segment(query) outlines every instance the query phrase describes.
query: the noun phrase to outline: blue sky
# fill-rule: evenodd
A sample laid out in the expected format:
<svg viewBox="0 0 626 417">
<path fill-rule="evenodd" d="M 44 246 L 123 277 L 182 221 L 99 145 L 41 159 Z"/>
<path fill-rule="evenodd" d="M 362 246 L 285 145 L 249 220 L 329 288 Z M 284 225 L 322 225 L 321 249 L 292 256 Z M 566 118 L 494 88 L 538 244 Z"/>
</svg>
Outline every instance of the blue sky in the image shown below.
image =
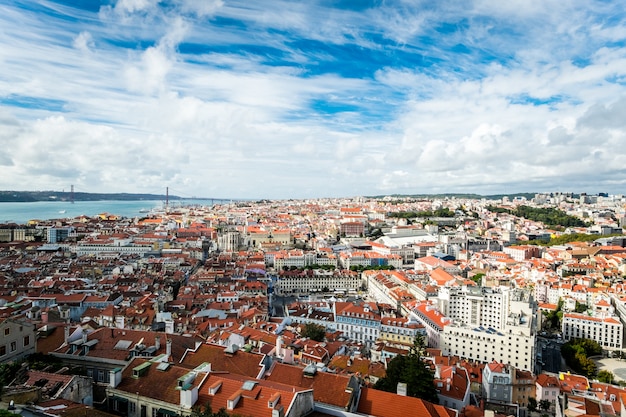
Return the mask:
<svg viewBox="0 0 626 417">
<path fill-rule="evenodd" d="M 166 186 L 177 195 L 227 198 L 293 198 L 457 192 L 486 194 L 543 191 L 626 193 L 626 17 L 622 2 L 581 0 L 378 1 L 172 0 L 66 1 L 8 0 L 0 6 L 0 189 L 25 190 L 75 189 L 85 192 L 164 192 Z"/>
</svg>

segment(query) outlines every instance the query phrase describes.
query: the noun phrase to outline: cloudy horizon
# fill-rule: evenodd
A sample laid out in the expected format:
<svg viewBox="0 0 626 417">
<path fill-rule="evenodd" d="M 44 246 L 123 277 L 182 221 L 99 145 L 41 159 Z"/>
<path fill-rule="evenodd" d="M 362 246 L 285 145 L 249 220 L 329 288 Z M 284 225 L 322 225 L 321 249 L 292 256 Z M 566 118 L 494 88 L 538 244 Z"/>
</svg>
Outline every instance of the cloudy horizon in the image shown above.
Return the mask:
<svg viewBox="0 0 626 417">
<path fill-rule="evenodd" d="M 286 1 L 190 0 L 46 1 L 9 0 L 0 5 L 0 162 L 0 190 L 67 190 L 72 184 L 77 191 L 103 193 L 163 193 L 166 187 L 175 195 L 221 198 L 305 198 L 397 194 L 464 193 L 490 194 L 555 191 L 626 194 L 626 94 L 626 25 L 623 5 L 616 1 L 513 1 L 475 0 L 467 2 L 383 1 Z"/>
</svg>

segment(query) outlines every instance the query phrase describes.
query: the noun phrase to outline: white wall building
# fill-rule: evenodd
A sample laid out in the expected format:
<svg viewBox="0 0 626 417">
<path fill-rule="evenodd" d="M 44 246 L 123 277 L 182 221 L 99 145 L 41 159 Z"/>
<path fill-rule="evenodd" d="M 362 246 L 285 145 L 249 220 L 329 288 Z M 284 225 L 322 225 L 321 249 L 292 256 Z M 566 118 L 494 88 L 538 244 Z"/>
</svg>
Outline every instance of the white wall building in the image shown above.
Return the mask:
<svg viewBox="0 0 626 417">
<path fill-rule="evenodd" d="M 576 338 L 582 338 L 594 340 L 600 344 L 604 349 L 611 350 L 618 350 L 623 348 L 623 325 L 617 317 L 613 316 L 591 316 L 587 314 L 575 313 L 564 313 L 562 323 L 562 329 L 563 339 L 566 341 Z"/>
<path fill-rule="evenodd" d="M 442 313 L 451 319 L 451 323 L 443 328 L 440 337 L 440 346 L 444 355 L 455 355 L 470 360 L 474 360 L 486 363 L 494 361 L 512 365 L 523 370 L 534 370 L 537 310 L 530 292 L 517 289 L 501 288 L 492 288 L 464 287 L 456 289 L 441 289 L 439 301 Z"/>
<path fill-rule="evenodd" d="M 326 290 L 334 291 L 338 290 L 343 291 L 358 291 L 361 287 L 363 282 L 359 273 L 354 271 L 343 270 L 339 271 L 312 270 L 311 275 L 303 274 L 282 274 L 278 276 L 274 287 L 277 294 L 285 294 L 319 292 Z"/>
</svg>

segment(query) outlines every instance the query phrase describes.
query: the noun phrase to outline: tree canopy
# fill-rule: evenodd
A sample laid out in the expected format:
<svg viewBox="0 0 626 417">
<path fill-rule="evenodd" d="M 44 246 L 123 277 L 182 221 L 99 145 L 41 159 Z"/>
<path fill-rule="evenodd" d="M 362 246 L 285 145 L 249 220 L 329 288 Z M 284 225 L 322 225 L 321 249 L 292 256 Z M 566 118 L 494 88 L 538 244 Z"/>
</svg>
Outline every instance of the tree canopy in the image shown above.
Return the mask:
<svg viewBox="0 0 626 417">
<path fill-rule="evenodd" d="M 227 412 L 225 408 L 221 408 L 216 412 L 212 412 L 210 404 L 206 404 L 203 408 L 199 406 L 193 408 L 192 412 L 190 417 L 239 417 L 240 414 L 232 415 Z"/>
<path fill-rule="evenodd" d="M 521 205 L 514 209 L 511 209 L 493 206 L 487 206 L 488 210 L 495 213 L 508 213 L 518 217 L 541 222 L 548 226 L 553 227 L 559 226 L 562 227 L 584 227 L 589 225 L 577 217 L 571 216 L 561 210 L 552 207 L 544 208 L 531 207 L 529 206 Z"/>
<path fill-rule="evenodd" d="M 544 411 L 548 411 L 552 405 L 550 401 L 546 399 L 540 400 L 538 405 L 540 409 Z"/>
<path fill-rule="evenodd" d="M 388 217 L 405 218 L 405 219 L 416 218 L 439 217 L 455 217 L 455 212 L 446 207 L 434 210 L 416 211 L 410 211 L 394 212 L 388 213 Z"/>
<path fill-rule="evenodd" d="M 397 387 L 400 382 L 407 384 L 407 395 L 413 397 L 419 398 L 434 403 L 438 403 L 437 391 L 434 384 L 434 372 L 424 363 L 422 355 L 424 344 L 423 337 L 420 334 L 415 340 L 407 355 L 398 355 L 391 360 L 387 368 L 387 372 L 385 377 L 378 380 L 373 388 L 389 392 L 397 392 Z"/>
<path fill-rule="evenodd" d="M 533 412 L 537 410 L 538 405 L 537 401 L 534 397 L 530 397 L 528 400 L 528 411 Z"/>
<path fill-rule="evenodd" d="M 615 377 L 613 373 L 607 370 L 602 370 L 598 371 L 597 377 L 599 381 L 604 383 L 613 384 L 615 383 Z"/>
<path fill-rule="evenodd" d="M 306 323 L 302 328 L 300 333 L 302 337 L 307 337 L 313 340 L 320 342 L 324 341 L 325 337 L 326 329 L 325 327 L 314 323 Z"/>
<path fill-rule="evenodd" d="M 561 346 L 561 351 L 562 355 L 566 361 L 567 365 L 571 367 L 575 371 L 587 377 L 592 377 L 596 375 L 597 367 L 594 361 L 588 358 L 591 356 L 602 354 L 602 347 L 596 341 L 580 338 L 582 339 L 573 339 Z"/>
</svg>

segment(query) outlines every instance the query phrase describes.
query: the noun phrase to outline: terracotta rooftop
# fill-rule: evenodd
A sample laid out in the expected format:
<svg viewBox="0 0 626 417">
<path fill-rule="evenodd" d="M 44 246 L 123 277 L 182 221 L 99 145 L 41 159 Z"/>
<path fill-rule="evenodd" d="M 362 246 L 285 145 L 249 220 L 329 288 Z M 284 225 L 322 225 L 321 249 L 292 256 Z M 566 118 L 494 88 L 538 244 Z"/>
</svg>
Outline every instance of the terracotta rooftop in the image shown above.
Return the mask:
<svg viewBox="0 0 626 417">
<path fill-rule="evenodd" d="M 409 415 L 419 417 L 456 417 L 456 413 L 442 406 L 433 404 L 417 398 L 398 395 L 398 394 L 362 387 L 357 412 L 380 417 L 406 417 Z"/>
<path fill-rule="evenodd" d="M 305 375 L 304 368 L 296 366 L 279 363 L 275 363 L 270 372 L 265 378 L 269 381 L 279 382 L 307 389 L 313 389 L 314 401 L 344 408 L 348 405 L 352 396 L 351 390 L 348 390 L 351 377 L 347 375 L 334 374 L 326 372 L 317 372 L 313 375 Z"/>
<path fill-rule="evenodd" d="M 212 371 L 227 372 L 243 375 L 254 378 L 258 377 L 262 369 L 262 363 L 264 355 L 237 350 L 234 354 L 227 353 L 225 346 L 204 343 L 194 350 L 189 350 L 180 361 L 180 365 L 184 367 L 193 369 L 203 363 L 211 363 L 212 367 Z"/>
<path fill-rule="evenodd" d="M 180 392 L 178 380 L 190 372 L 190 370 L 176 365 L 170 365 L 167 369 L 163 370 L 158 369 L 158 363 L 153 363 L 145 359 L 139 358 L 135 358 L 130 363 L 122 372 L 122 379 L 116 389 L 124 392 L 155 399 L 176 405 L 180 404 Z M 199 373 L 193 385 L 198 385 L 202 378 L 206 377 L 206 373 Z M 139 377 L 134 376 L 135 370 L 142 366 L 144 366 Z"/>
<path fill-rule="evenodd" d="M 245 376 L 226 373 L 211 373 L 199 390 L 197 405 L 210 404 L 212 410 L 227 409 L 229 401 L 235 402 L 235 406 L 227 412 L 238 415 L 261 417 L 265 416 L 272 417 L 274 409 L 269 406 L 269 401 L 276 402 L 275 408 L 285 410 L 285 415 L 297 394 L 304 393 L 308 390 L 265 380 L 251 379 Z M 214 393 L 210 394 L 210 388 L 213 388 Z"/>
</svg>

